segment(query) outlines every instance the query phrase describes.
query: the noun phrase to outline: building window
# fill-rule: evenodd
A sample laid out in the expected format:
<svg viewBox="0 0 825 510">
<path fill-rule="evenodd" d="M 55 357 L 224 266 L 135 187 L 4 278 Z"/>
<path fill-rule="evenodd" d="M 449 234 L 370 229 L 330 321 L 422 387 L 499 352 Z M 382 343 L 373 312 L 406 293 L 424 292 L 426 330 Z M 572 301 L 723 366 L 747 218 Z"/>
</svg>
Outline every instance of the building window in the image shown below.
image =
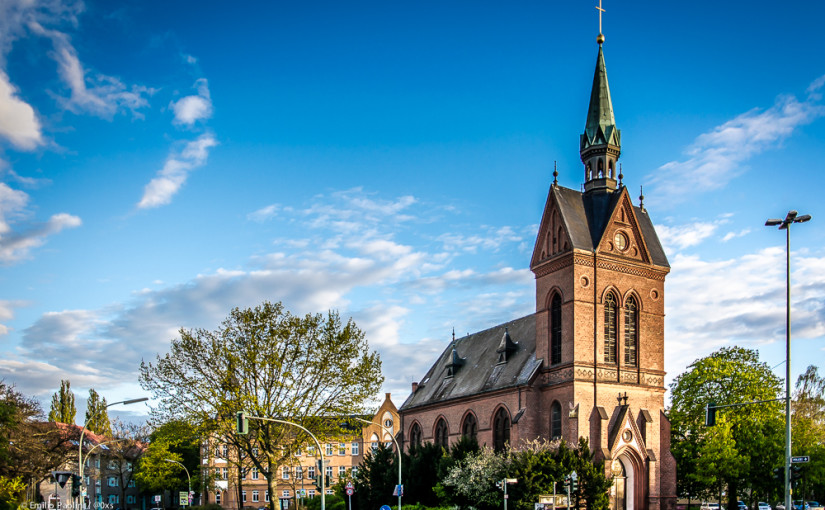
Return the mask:
<svg viewBox="0 0 825 510">
<path fill-rule="evenodd" d="M 224 458 L 228 458 L 228 445 L 223 444 L 221 448 L 222 448 L 222 457 Z"/>
<path fill-rule="evenodd" d="M 127 495 L 127 504 L 135 504 L 136 502 L 136 497 L 133 495 Z"/>
<path fill-rule="evenodd" d="M 290 478 L 290 472 L 289 467 L 283 467 L 282 470 L 282 479 L 287 480 Z"/>
<path fill-rule="evenodd" d="M 242 467 L 239 467 L 239 469 L 241 477 L 242 480 L 246 480 L 246 472 L 247 472 L 246 468 Z"/>
<path fill-rule="evenodd" d="M 616 299 L 613 293 L 608 293 L 605 298 L 604 307 L 604 359 L 605 363 L 616 364 L 616 345 L 617 341 L 616 334 Z"/>
<path fill-rule="evenodd" d="M 339 478 L 342 478 L 346 476 L 346 466 L 339 466 L 338 475 Z"/>
<path fill-rule="evenodd" d="M 333 454 L 333 444 L 329 443 L 328 443 L 324 446 L 326 446 L 325 451 L 325 455 L 328 456 L 332 456 Z"/>
<path fill-rule="evenodd" d="M 221 479 L 224 480 L 228 480 L 228 468 L 221 468 Z"/>
<path fill-rule="evenodd" d="M 253 456 L 257 458 L 259 454 L 259 450 L 256 446 L 252 451 Z"/>
<path fill-rule="evenodd" d="M 377 450 L 379 443 L 379 438 L 377 434 L 373 433 L 370 439 L 371 444 L 371 448 L 373 451 Z"/>
<path fill-rule="evenodd" d="M 269 496 L 269 492 L 267 489 L 265 492 L 265 502 L 269 502 L 270 500 Z"/>
<path fill-rule="evenodd" d="M 342 456 L 346 455 L 346 443 L 339 443 L 338 455 Z"/>
<path fill-rule="evenodd" d="M 259 478 L 259 471 L 257 467 L 253 467 L 251 470 L 252 478 L 254 480 L 258 480 Z"/>
<path fill-rule="evenodd" d="M 332 489 L 326 489 L 326 493 L 327 495 L 331 495 L 334 494 L 334 490 Z"/>
<path fill-rule="evenodd" d="M 128 487 L 136 487 L 136 485 L 135 480 L 130 480 L 128 483 Z"/>
<path fill-rule="evenodd" d="M 635 298 L 632 296 L 628 298 L 624 311 L 624 320 L 625 324 L 624 339 L 625 348 L 624 351 L 624 361 L 626 365 L 633 366 L 637 366 L 638 362 L 637 352 L 638 340 L 638 307 Z"/>
<path fill-rule="evenodd" d="M 351 475 L 354 479 L 358 471 L 358 467 L 357 466 L 353 466 L 351 469 Z"/>
<path fill-rule="evenodd" d="M 333 467 L 331 466 L 327 466 L 325 469 L 325 474 L 330 483 L 333 477 Z"/>
<path fill-rule="evenodd" d="M 422 435 L 421 432 L 421 428 L 417 422 L 413 424 L 410 430 L 410 445 L 417 446 L 421 444 Z"/>
<path fill-rule="evenodd" d="M 109 504 L 118 504 L 119 502 L 119 495 L 115 494 L 111 494 L 108 496 L 108 500 Z"/>
<path fill-rule="evenodd" d="M 304 479 L 303 478 L 303 467 L 299 465 L 300 466 L 296 466 L 295 474 L 295 478 L 298 480 Z"/>
<path fill-rule="evenodd" d="M 474 414 L 470 413 L 465 418 L 464 422 L 462 426 L 462 435 L 471 438 L 475 439 L 477 436 L 477 431 L 478 427 L 476 418 L 475 418 Z"/>
<path fill-rule="evenodd" d="M 118 479 L 115 477 L 108 477 L 108 486 L 111 487 L 117 487 L 118 485 Z"/>
<path fill-rule="evenodd" d="M 253 490 L 252 493 L 252 501 L 254 502 L 258 502 L 259 500 L 259 491 L 257 490 Z"/>
<path fill-rule="evenodd" d="M 110 470 L 114 470 L 118 468 L 117 462 L 113 460 L 110 460 L 108 464 L 108 467 Z"/>
<path fill-rule="evenodd" d="M 495 414 L 494 423 L 494 436 L 493 440 L 494 446 L 494 450 L 498 452 L 503 451 L 509 442 L 510 436 L 510 419 L 509 414 L 505 408 L 501 407 Z"/>
<path fill-rule="evenodd" d="M 435 430 L 434 443 L 439 446 L 445 447 L 449 447 L 448 440 L 449 433 L 447 424 L 445 418 L 440 418 L 437 423 Z"/>
<path fill-rule="evenodd" d="M 354 457 L 355 456 L 359 455 L 360 448 L 358 447 L 360 446 L 358 442 L 352 442 L 351 447 L 351 453 Z"/>
<path fill-rule="evenodd" d="M 294 455 L 297 456 L 301 456 L 302 454 L 301 448 L 299 446 L 296 450 Z"/>
<path fill-rule="evenodd" d="M 551 364 L 556 364 L 561 363 L 562 353 L 562 348 L 561 344 L 562 338 L 561 309 L 561 297 L 557 292 L 553 297 L 551 303 Z"/>
<path fill-rule="evenodd" d="M 289 498 L 290 496 L 290 491 L 288 490 L 283 490 L 282 493 L 282 497 L 285 498 Z"/>
<path fill-rule="evenodd" d="M 316 491 L 313 489 L 309 489 L 307 493 L 308 495 L 308 497 L 312 498 L 316 495 Z"/>
<path fill-rule="evenodd" d="M 315 446 L 309 445 L 311 446 L 307 446 L 307 455 L 310 456 L 315 456 Z"/>
<path fill-rule="evenodd" d="M 247 502 L 247 491 L 243 490 L 242 493 L 242 502 Z"/>
<path fill-rule="evenodd" d="M 562 427 L 561 418 L 561 406 L 559 402 L 555 401 L 551 407 L 551 435 L 551 440 L 560 439 L 562 434 L 561 425 Z"/>
<path fill-rule="evenodd" d="M 100 468 L 100 459 L 101 458 L 97 457 L 95 459 L 95 466 L 96 468 Z"/>
<path fill-rule="evenodd" d="M 215 494 L 215 500 L 217 504 L 221 504 L 221 492 L 219 491 L 218 490 Z"/>
<path fill-rule="evenodd" d="M 307 472 L 309 480 L 310 479 L 314 479 L 315 477 L 315 467 L 314 465 L 312 466 L 307 467 Z"/>
</svg>

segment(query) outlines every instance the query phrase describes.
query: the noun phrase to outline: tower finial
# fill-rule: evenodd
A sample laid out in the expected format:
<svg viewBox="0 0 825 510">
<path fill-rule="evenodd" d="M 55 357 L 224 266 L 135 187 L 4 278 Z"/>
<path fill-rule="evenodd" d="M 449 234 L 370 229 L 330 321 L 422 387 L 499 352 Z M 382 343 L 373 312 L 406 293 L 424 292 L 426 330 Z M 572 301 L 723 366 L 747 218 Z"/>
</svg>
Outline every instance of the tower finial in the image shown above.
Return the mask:
<svg viewBox="0 0 825 510">
<path fill-rule="evenodd" d="M 553 174 L 554 178 L 553 184 L 554 186 L 558 186 L 558 183 L 557 178 L 559 174 L 558 175 L 557 166 L 557 161 L 554 161 L 554 170 Z"/>
<path fill-rule="evenodd" d="M 640 186 L 640 198 L 639 196 L 640 204 L 640 209 L 643 211 L 645 211 L 643 200 L 644 200 L 643 187 L 644 186 Z"/>
<path fill-rule="evenodd" d="M 595 7 L 599 12 L 599 34 L 597 38 L 598 45 L 600 45 L 605 41 L 602 29 L 602 13 L 606 12 L 602 7 L 602 0 L 599 0 L 599 5 Z"/>
<path fill-rule="evenodd" d="M 619 182 L 618 184 L 620 188 L 623 187 L 623 181 L 622 183 L 623 178 L 622 165 L 623 164 L 619 163 L 620 168 L 619 171 L 618 180 L 619 178 Z"/>
</svg>

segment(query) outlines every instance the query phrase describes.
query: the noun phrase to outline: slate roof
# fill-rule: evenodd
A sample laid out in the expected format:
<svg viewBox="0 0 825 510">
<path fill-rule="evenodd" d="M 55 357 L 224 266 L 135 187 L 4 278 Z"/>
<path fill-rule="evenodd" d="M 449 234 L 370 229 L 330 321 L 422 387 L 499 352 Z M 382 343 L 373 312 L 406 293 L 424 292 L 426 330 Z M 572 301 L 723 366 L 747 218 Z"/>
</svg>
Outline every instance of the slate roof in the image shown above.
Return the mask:
<svg viewBox="0 0 825 510">
<path fill-rule="evenodd" d="M 609 193 L 584 193 L 571 189 L 554 185 L 551 189 L 557 201 L 561 217 L 570 236 L 573 248 L 590 251 L 598 246 L 611 215 L 621 195 L 620 191 Z M 670 267 L 667 258 L 647 212 L 639 207 L 633 206 L 634 212 L 649 252 L 653 264 L 664 267 Z"/>
<path fill-rule="evenodd" d="M 599 47 L 585 129 L 581 136 L 580 149 L 584 150 L 594 145 L 609 144 L 620 146 L 620 131 L 616 126 L 607 77 L 606 67 L 601 43 Z"/>
<path fill-rule="evenodd" d="M 447 377 L 447 366 L 452 362 L 453 342 L 449 342 L 442 354 L 420 382 L 417 390 L 409 396 L 400 408 L 402 412 L 416 407 L 527 384 L 542 363 L 542 359 L 536 359 L 535 332 L 535 315 L 532 314 L 455 340 L 456 351 L 465 361 L 464 365 L 459 367 L 453 377 Z M 499 364 L 497 351 L 505 333 L 506 327 L 511 339 L 516 345 L 516 350 L 510 354 L 506 363 Z"/>
</svg>

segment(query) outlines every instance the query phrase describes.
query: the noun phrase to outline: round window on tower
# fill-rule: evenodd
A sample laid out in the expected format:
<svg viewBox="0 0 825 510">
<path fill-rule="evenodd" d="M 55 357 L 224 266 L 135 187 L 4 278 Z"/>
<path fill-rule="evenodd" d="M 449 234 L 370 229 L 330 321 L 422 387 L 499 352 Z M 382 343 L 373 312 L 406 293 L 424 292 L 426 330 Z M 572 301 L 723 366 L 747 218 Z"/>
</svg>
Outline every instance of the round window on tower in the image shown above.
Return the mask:
<svg viewBox="0 0 825 510">
<path fill-rule="evenodd" d="M 614 240 L 614 244 L 618 250 L 623 251 L 627 249 L 628 245 L 628 239 L 627 235 L 623 232 L 620 231 L 615 233 Z"/>
</svg>

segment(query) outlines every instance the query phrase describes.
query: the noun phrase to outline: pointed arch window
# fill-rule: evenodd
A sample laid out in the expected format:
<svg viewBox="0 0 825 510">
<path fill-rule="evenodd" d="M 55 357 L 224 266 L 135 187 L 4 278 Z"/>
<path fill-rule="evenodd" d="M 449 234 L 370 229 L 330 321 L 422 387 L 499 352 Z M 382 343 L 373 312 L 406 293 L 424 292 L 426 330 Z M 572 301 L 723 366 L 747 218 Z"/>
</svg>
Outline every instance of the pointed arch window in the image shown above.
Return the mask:
<svg viewBox="0 0 825 510">
<path fill-rule="evenodd" d="M 510 419 L 509 414 L 505 408 L 501 407 L 496 413 L 494 419 L 493 442 L 495 451 L 499 452 L 504 450 L 510 439 Z"/>
<path fill-rule="evenodd" d="M 462 426 L 462 435 L 470 438 L 477 439 L 477 432 L 478 428 L 477 421 L 474 415 L 471 413 L 466 416 L 466 417 Z"/>
<path fill-rule="evenodd" d="M 551 329 L 550 333 L 551 341 L 551 364 L 556 364 L 561 363 L 562 354 L 561 339 L 562 335 L 561 314 L 561 296 L 556 292 L 551 301 L 551 311 L 550 315 L 551 323 Z"/>
<path fill-rule="evenodd" d="M 628 299 L 624 309 L 624 360 L 625 364 L 634 367 L 638 365 L 638 306 L 635 298 L 631 295 Z"/>
<path fill-rule="evenodd" d="M 604 362 L 614 364 L 617 362 L 617 337 L 616 316 L 617 300 L 612 292 L 606 295 L 604 303 Z"/>
<path fill-rule="evenodd" d="M 445 418 L 440 418 L 436 425 L 435 432 L 434 443 L 439 446 L 445 447 L 445 448 L 449 446 L 449 438 L 448 440 L 449 433 L 447 424 Z"/>
<path fill-rule="evenodd" d="M 411 427 L 410 434 L 410 445 L 417 446 L 421 444 L 421 438 L 422 436 L 421 432 L 421 428 L 417 422 Z"/>
<path fill-rule="evenodd" d="M 561 408 L 560 402 L 556 401 L 551 405 L 551 415 L 550 432 L 551 440 L 559 439 L 562 435 Z"/>
</svg>

